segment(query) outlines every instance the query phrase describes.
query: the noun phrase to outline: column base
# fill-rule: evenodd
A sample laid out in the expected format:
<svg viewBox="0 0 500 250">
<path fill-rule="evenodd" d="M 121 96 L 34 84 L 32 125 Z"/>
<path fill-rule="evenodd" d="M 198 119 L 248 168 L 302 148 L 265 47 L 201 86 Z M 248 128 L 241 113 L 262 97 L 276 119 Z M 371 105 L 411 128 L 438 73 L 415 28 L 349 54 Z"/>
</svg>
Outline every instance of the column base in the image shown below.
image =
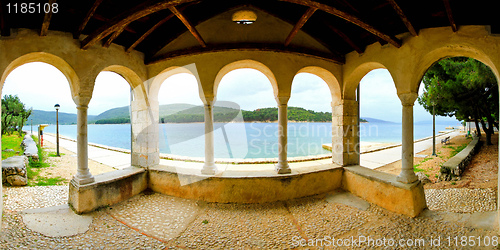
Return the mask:
<svg viewBox="0 0 500 250">
<path fill-rule="evenodd" d="M 93 183 L 95 180 L 94 176 L 91 176 L 83 178 L 75 176 L 74 176 L 72 181 L 73 181 L 78 184 L 81 185 L 90 184 L 88 183 Z"/>
<path fill-rule="evenodd" d="M 279 162 L 275 167 L 275 172 L 276 170 L 277 174 L 287 174 L 291 173 L 291 170 L 288 164 L 289 163 L 284 163 L 284 164 Z"/>
<path fill-rule="evenodd" d="M 205 164 L 202 169 L 201 172 L 201 174 L 206 175 L 215 175 L 217 171 L 217 168 L 215 164 L 208 164 L 210 165 Z"/>
<path fill-rule="evenodd" d="M 413 183 L 419 180 L 418 179 L 418 178 L 413 172 L 409 173 L 405 173 L 401 172 L 397 177 L 397 181 L 400 182 L 408 184 Z"/>
</svg>

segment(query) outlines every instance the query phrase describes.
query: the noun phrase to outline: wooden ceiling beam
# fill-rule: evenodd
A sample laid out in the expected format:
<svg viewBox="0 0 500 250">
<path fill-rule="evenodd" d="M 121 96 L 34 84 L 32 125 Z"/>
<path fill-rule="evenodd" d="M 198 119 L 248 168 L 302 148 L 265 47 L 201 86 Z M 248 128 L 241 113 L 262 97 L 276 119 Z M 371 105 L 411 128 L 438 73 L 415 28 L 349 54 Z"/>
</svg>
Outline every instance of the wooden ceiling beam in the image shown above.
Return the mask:
<svg viewBox="0 0 500 250">
<path fill-rule="evenodd" d="M 137 46 L 154 31 L 169 20 L 175 16 L 174 14 L 170 14 L 165 18 L 159 21 L 134 42 L 131 46 L 128 47 L 126 51 L 129 52 L 131 51 Z"/>
<path fill-rule="evenodd" d="M 120 14 L 93 32 L 84 39 L 81 44 L 81 49 L 88 49 L 99 41 L 108 36 L 112 33 L 116 31 L 121 27 L 146 16 L 159 11 L 185 3 L 191 2 L 196 0 L 167 0 L 159 2 L 147 2 L 136 7 L 126 11 Z"/>
<path fill-rule="evenodd" d="M 449 19 L 450 25 L 453 31 L 454 32 L 458 31 L 458 29 L 454 19 L 453 16 L 450 3 L 449 0 L 443 0 L 443 1 L 446 11 L 448 19 Z"/>
<path fill-rule="evenodd" d="M 339 29 L 330 24 L 325 21 L 324 24 L 335 33 L 339 36 L 351 47 L 358 53 L 361 54 L 363 53 L 363 50 L 356 44 L 351 40 L 349 36 L 348 36 L 343 32 Z"/>
<path fill-rule="evenodd" d="M 199 33 L 196 29 L 186 17 L 174 6 L 170 7 L 169 8 L 169 9 L 186 27 L 195 38 L 200 44 L 202 47 L 206 47 L 206 43 L 205 42 Z"/>
<path fill-rule="evenodd" d="M 400 40 L 387 34 L 382 32 L 371 25 L 363 21 L 358 17 L 354 15 L 345 12 L 337 9 L 331 6 L 324 4 L 311 0 L 279 0 L 281 1 L 293 3 L 314 8 L 336 16 L 345 20 L 353 24 L 358 26 L 374 35 L 398 48 L 401 47 L 402 43 Z"/>
<path fill-rule="evenodd" d="M 98 14 L 95 14 L 91 17 L 94 19 L 104 22 L 109 22 L 110 20 L 110 19 Z M 126 26 L 124 30 L 125 31 L 135 34 L 137 33 L 137 31 L 133 29 L 128 26 Z"/>
<path fill-rule="evenodd" d="M 148 65 L 176 58 L 195 55 L 220 52 L 239 51 L 248 51 L 271 52 L 288 53 L 297 55 L 310 57 L 340 64 L 344 64 L 346 59 L 342 56 L 338 56 L 333 54 L 309 50 L 301 48 L 287 47 L 281 44 L 261 44 L 251 43 L 245 44 L 242 43 L 238 44 L 223 44 L 205 47 L 191 48 L 164 54 L 147 61 L 146 64 Z"/>
<path fill-rule="evenodd" d="M 418 35 L 415 29 L 409 20 L 395 0 L 387 0 L 391 5 L 396 12 L 407 28 L 412 36 L 416 36 Z"/>
<path fill-rule="evenodd" d="M 73 36 L 74 39 L 78 39 L 81 34 L 89 21 L 94 14 L 98 7 L 101 3 L 104 0 L 95 0 L 91 7 L 84 18 L 82 22 L 74 33 Z"/>
<path fill-rule="evenodd" d="M 121 27 L 119 30 L 116 31 L 104 42 L 103 47 L 108 48 L 115 39 L 125 30 L 126 26 Z"/>
<path fill-rule="evenodd" d="M 49 28 L 52 15 L 52 11 L 48 11 L 50 12 L 45 13 L 42 25 L 40 32 L 40 36 L 46 36 Z M 52 6 L 56 1 L 57 0 L 49 0 L 49 5 Z"/>
<path fill-rule="evenodd" d="M 129 52 L 131 51 L 137 46 L 146 38 L 153 32 L 162 25 L 174 17 L 176 16 L 174 14 L 170 14 L 165 18 L 156 23 L 156 24 L 149 29 L 140 37 L 129 47 L 128 47 L 126 51 Z M 199 3 L 197 2 L 192 2 L 180 8 L 177 9 L 180 11 L 182 11 L 188 7 L 194 4 Z"/>
<path fill-rule="evenodd" d="M 287 37 L 284 44 L 287 47 L 298 32 L 307 21 L 314 13 L 317 9 L 317 8 L 310 7 L 301 17 L 297 23 L 295 25 L 292 30 Z"/>
</svg>

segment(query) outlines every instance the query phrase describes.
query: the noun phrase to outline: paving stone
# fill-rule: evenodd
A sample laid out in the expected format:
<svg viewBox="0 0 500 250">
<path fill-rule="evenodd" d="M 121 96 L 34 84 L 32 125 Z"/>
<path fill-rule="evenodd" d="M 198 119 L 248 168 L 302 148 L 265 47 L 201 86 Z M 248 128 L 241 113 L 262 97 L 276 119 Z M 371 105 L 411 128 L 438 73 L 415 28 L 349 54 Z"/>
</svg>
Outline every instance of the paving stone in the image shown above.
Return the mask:
<svg viewBox="0 0 500 250">
<path fill-rule="evenodd" d="M 351 199 L 350 194 L 342 193 L 336 199 L 334 195 L 322 195 L 300 199 L 261 204 L 215 204 L 177 198 L 155 193 L 144 193 L 119 204 L 89 214 L 93 219 L 86 230 L 71 236 L 47 236 L 35 230 L 24 221 L 22 209 L 48 207 L 67 203 L 67 186 L 4 188 L 4 212 L 0 242 L 0 249 L 252 249 L 311 249 L 336 248 L 323 245 L 321 238 L 340 239 L 361 238 L 402 240 L 415 239 L 425 239 L 427 245 L 411 247 L 414 249 L 430 249 L 429 240 L 441 238 L 442 249 L 456 249 L 462 246 L 448 245 L 446 238 L 451 237 L 498 237 L 497 222 L 490 222 L 496 218 L 496 212 L 454 213 L 445 210 L 453 210 L 454 206 L 441 206 L 442 211 L 428 210 L 418 217 L 414 218 L 396 214 L 374 205 L 358 207 L 349 203 Z M 434 198 L 453 193 L 466 197 L 487 196 L 491 198 L 473 200 L 484 204 L 478 206 L 469 202 L 464 203 L 475 211 L 477 207 L 492 208 L 496 207 L 495 190 L 454 190 L 452 191 L 431 191 Z M 364 243 L 348 247 L 356 249 L 370 249 L 374 246 Z M 315 243 L 317 247 L 302 246 L 300 242 Z M 406 247 L 385 247 L 391 249 L 405 249 Z M 343 195 L 349 199 L 336 200 Z M 497 249 L 490 246 L 480 249 Z"/>
</svg>

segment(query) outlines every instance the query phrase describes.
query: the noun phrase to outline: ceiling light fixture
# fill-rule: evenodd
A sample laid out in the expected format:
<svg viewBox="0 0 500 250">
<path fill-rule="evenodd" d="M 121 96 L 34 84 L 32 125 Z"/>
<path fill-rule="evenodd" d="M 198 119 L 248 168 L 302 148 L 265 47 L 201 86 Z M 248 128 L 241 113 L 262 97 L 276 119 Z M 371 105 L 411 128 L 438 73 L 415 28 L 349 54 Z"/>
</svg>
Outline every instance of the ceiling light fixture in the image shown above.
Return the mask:
<svg viewBox="0 0 500 250">
<path fill-rule="evenodd" d="M 252 24 L 257 20 L 257 16 L 255 12 L 248 10 L 238 10 L 240 11 L 236 11 L 232 16 L 232 21 L 238 24 L 245 24 L 247 25 Z"/>
</svg>

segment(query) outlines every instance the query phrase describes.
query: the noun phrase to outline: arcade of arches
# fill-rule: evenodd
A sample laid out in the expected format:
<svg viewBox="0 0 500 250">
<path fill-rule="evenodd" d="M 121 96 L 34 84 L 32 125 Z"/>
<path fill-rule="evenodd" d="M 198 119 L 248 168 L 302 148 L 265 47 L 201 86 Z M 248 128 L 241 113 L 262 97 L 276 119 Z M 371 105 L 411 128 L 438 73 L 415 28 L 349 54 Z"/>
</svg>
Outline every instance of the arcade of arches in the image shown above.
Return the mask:
<svg viewBox="0 0 500 250">
<path fill-rule="evenodd" d="M 127 172 L 117 185 L 126 186 L 108 201 L 114 203 L 154 185 L 147 183 L 147 177 L 132 178 L 133 174 L 144 173 L 159 166 L 158 120 L 159 116 L 158 92 L 162 82 L 170 76 L 180 73 L 187 73 L 195 76 L 199 85 L 199 95 L 205 106 L 205 161 L 202 169 L 195 174 L 205 178 L 218 175 L 214 157 L 213 119 L 212 106 L 217 96 L 218 85 L 224 75 L 235 69 L 250 68 L 260 71 L 267 77 L 272 85 L 279 114 L 279 144 L 281 149 L 274 177 L 293 176 L 299 175 L 287 162 L 286 143 L 287 119 L 286 115 L 287 105 L 291 92 L 291 84 L 296 74 L 305 72 L 319 76 L 327 83 L 331 92 L 333 143 L 332 168 L 343 170 L 359 165 L 358 132 L 358 105 L 355 95 L 355 91 L 360 81 L 369 71 L 379 68 L 387 69 L 393 78 L 401 104 L 403 112 L 402 163 L 401 173 L 393 180 L 398 183 L 378 185 L 378 189 L 392 185 L 407 190 L 399 194 L 415 196 L 410 199 L 419 204 L 410 204 L 414 212 L 405 212 L 406 207 L 392 209 L 398 212 L 414 216 L 426 207 L 422 189 L 413 171 L 413 106 L 417 96 L 418 87 L 423 75 L 432 64 L 445 57 L 464 56 L 474 58 L 488 65 L 500 81 L 500 37 L 491 35 L 488 26 L 462 26 L 455 32 L 448 27 L 420 29 L 418 36 L 401 35 L 402 44 L 399 48 L 389 44 L 383 45 L 376 43 L 367 46 L 362 55 L 354 51 L 345 55 L 345 64 L 314 55 L 277 50 L 236 49 L 199 52 L 166 58 L 145 64 L 143 53 L 136 51 L 126 52 L 121 46 L 113 44 L 107 48 L 95 45 L 84 51 L 71 35 L 63 32 L 50 32 L 45 36 L 39 36 L 34 30 L 20 29 L 12 39 L 0 39 L 0 57 L 1 87 L 11 71 L 28 62 L 45 62 L 58 68 L 66 77 L 70 85 L 71 94 L 78 111 L 78 160 L 77 173 L 70 185 L 70 202 L 77 212 L 87 212 L 101 205 L 98 201 L 88 201 L 100 195 L 91 192 L 90 186 L 104 185 L 110 181 L 101 181 L 105 177 L 93 176 L 87 168 L 87 109 L 92 96 L 96 76 L 102 71 L 116 72 L 125 78 L 133 89 L 132 114 L 132 172 Z M 303 194 L 293 188 L 293 180 L 286 188 L 291 195 L 276 193 L 272 200 L 315 194 L 318 190 Z M 341 182 L 333 178 L 311 177 L 308 181 Z M 181 35 L 177 43 L 181 44 L 183 39 L 193 38 Z M 362 197 L 370 195 L 352 191 Z M 260 202 L 252 198 L 245 202 Z"/>
</svg>

